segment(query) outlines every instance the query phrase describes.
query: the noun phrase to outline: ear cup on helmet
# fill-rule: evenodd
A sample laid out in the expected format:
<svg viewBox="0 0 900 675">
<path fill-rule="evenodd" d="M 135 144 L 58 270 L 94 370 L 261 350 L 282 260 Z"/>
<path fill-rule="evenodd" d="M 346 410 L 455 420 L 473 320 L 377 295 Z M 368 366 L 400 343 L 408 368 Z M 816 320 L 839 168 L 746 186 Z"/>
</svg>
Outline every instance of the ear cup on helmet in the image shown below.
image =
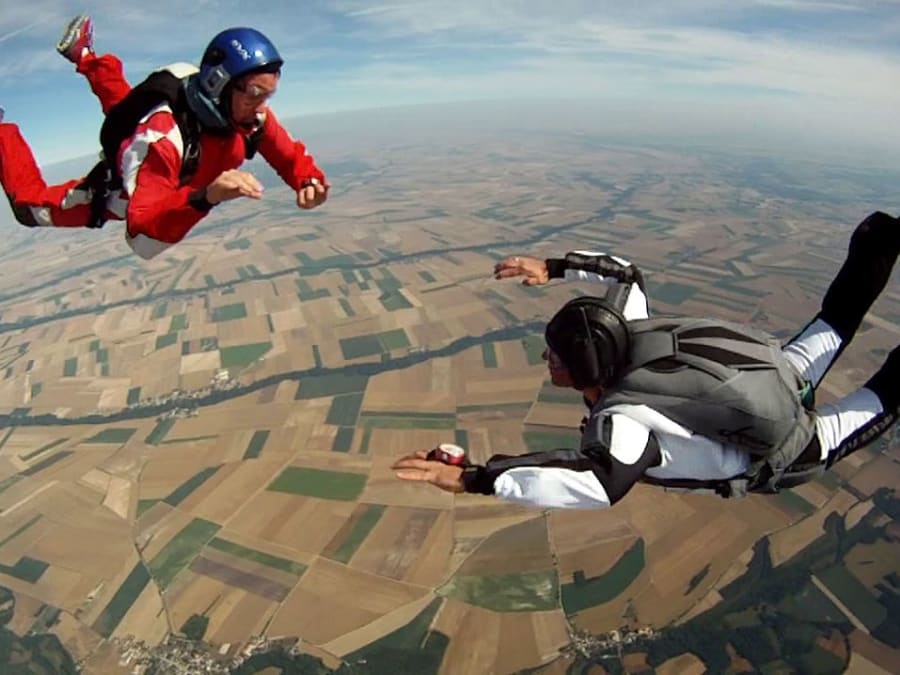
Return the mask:
<svg viewBox="0 0 900 675">
<path fill-rule="evenodd" d="M 567 302 L 548 323 L 545 333 L 545 338 L 548 345 L 566 366 L 576 388 L 609 383 L 627 362 L 631 343 L 631 334 L 627 321 L 618 309 L 604 299 L 588 296 L 583 296 Z"/>
</svg>

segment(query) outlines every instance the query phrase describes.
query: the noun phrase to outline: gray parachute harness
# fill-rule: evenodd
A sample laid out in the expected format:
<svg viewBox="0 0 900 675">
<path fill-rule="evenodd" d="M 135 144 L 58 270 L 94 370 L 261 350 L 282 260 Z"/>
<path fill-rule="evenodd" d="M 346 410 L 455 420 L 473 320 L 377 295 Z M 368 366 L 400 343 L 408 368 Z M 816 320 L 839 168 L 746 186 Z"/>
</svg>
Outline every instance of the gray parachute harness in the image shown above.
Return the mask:
<svg viewBox="0 0 900 675">
<path fill-rule="evenodd" d="M 748 452 L 752 461 L 745 474 L 726 480 L 656 479 L 645 475 L 642 481 L 671 488 L 712 490 L 725 497 L 741 496 L 749 492 L 777 492 L 779 488 L 809 480 L 822 471 L 821 465 L 792 466 L 816 435 L 811 385 L 798 375 L 783 355 L 778 339 L 762 331 L 720 320 L 685 318 L 660 318 L 628 322 L 632 337 L 629 362 L 615 382 L 606 389 L 592 412 L 597 413 L 622 404 L 647 406 L 693 432 Z M 584 433 L 582 448 L 601 442 L 601 414 L 594 414 Z"/>
</svg>

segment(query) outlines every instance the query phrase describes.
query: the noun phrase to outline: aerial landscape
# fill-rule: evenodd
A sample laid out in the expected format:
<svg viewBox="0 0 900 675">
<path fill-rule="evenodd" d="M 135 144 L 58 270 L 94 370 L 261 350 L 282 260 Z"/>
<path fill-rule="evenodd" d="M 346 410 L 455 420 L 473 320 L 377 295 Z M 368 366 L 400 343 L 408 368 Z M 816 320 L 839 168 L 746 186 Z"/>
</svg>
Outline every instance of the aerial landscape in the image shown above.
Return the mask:
<svg viewBox="0 0 900 675">
<path fill-rule="evenodd" d="M 449 441 L 465 446 L 473 459 L 575 445 L 584 409 L 577 392 L 552 387 L 541 356 L 543 323 L 562 303 L 591 286 L 558 281 L 536 289 L 491 278 L 493 264 L 509 254 L 559 257 L 574 249 L 614 252 L 645 270 L 652 312 L 707 315 L 748 322 L 786 338 L 807 322 L 841 261 L 853 226 L 886 201 L 900 174 L 843 168 L 813 159 L 770 159 L 757 153 L 608 139 L 600 129 L 516 130 L 501 117 L 472 130 L 438 107 L 394 112 L 407 131 L 425 113 L 442 132 L 397 133 L 395 120 L 384 119 L 384 133 L 360 130 L 355 115 L 302 131 L 318 135 L 318 158 L 335 187 L 326 208 L 299 214 L 289 191 L 258 161 L 251 166 L 268 188 L 262 202 L 237 201 L 220 208 L 166 255 L 144 263 L 130 253 L 115 222 L 98 231 L 35 231 L 4 223 L 8 245 L 0 255 L 0 611 L 5 663 L 31 664 L 37 672 L 199 672 L 320 672 L 511 673 L 894 672 L 900 656 L 900 501 L 900 434 L 895 431 L 815 481 L 776 495 L 730 500 L 640 486 L 610 511 L 540 511 L 472 495 L 456 496 L 396 481 L 389 465 L 402 454 Z M 896 274 L 854 341 L 818 391 L 823 402 L 848 394 L 875 371 L 900 334 L 900 288 Z"/>
</svg>

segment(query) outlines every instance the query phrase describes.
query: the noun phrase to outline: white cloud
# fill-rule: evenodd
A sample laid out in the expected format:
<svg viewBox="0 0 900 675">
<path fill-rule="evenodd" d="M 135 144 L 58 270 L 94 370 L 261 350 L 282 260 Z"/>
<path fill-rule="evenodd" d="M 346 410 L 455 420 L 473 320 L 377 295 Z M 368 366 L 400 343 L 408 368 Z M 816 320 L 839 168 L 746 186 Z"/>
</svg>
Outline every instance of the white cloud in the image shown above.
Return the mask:
<svg viewBox="0 0 900 675">
<path fill-rule="evenodd" d="M 286 117 L 298 109 L 376 106 L 398 100 L 405 102 L 514 97 L 681 97 L 701 105 L 719 101 L 741 102 L 777 116 L 779 108 L 820 120 L 854 120 L 852 133 L 898 137 L 899 131 L 885 121 L 900 103 L 900 4 L 895 0 L 756 0 L 741 3 L 724 0 L 643 0 L 634 4 L 613 0 L 393 0 L 377 6 L 366 0 L 317 0 L 300 4 L 286 0 L 268 0 L 265 13 L 250 12 L 241 0 L 204 1 L 187 4 L 174 0 L 140 4 L 106 0 L 88 0 L 81 5 L 94 16 L 98 49 L 119 52 L 131 77 L 173 60 L 197 60 L 207 39 L 225 26 L 253 24 L 271 36 L 289 63 L 275 107 Z M 65 0 L 35 0 L 26 7 L 17 4 L 0 14 L 0 42 L 18 45 L 0 65 L 0 78 L 7 84 L 70 68 L 52 49 L 73 9 Z"/>
</svg>

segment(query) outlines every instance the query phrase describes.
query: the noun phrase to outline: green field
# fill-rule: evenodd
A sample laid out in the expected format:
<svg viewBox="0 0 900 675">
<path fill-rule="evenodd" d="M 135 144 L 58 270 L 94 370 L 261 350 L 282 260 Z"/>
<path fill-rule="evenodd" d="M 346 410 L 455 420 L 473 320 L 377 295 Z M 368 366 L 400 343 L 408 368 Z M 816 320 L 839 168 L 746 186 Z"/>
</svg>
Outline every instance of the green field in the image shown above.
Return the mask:
<svg viewBox="0 0 900 675">
<path fill-rule="evenodd" d="M 304 564 L 258 551 L 220 538 L 216 537 L 209 542 L 208 547 L 221 551 L 238 558 L 259 563 L 272 568 L 284 571 L 299 577 L 308 569 Z"/>
<path fill-rule="evenodd" d="M 370 334 L 341 339 L 339 342 L 345 359 L 351 359 L 380 354 L 396 349 L 401 349 L 409 347 L 410 343 L 404 329 L 397 329 L 376 334 Z"/>
<path fill-rule="evenodd" d="M 157 320 L 162 318 L 166 316 L 167 308 L 167 302 L 163 301 L 154 306 L 151 315 L 151 320 Z"/>
<path fill-rule="evenodd" d="M 0 548 L 1 548 L 21 534 L 29 529 L 38 521 L 42 518 L 42 514 L 39 513 L 32 516 L 32 518 L 22 525 L 9 535 L 2 540 L 0 540 Z"/>
<path fill-rule="evenodd" d="M 155 345 L 155 349 L 159 350 L 172 345 L 176 344 L 178 337 L 178 332 L 171 332 L 163 335 L 157 336 Z"/>
<path fill-rule="evenodd" d="M 388 414 L 377 412 L 361 412 L 358 424 L 368 429 L 372 428 L 383 429 L 456 429 L 456 416 L 452 413 L 433 413 L 395 412 Z"/>
<path fill-rule="evenodd" d="M 395 311 L 412 308 L 413 306 L 401 292 L 397 291 L 392 291 L 394 292 L 385 293 L 379 296 L 379 300 L 387 312 Z"/>
<path fill-rule="evenodd" d="M 259 457 L 271 432 L 268 430 L 256 430 L 247 447 L 243 456 L 243 459 L 254 459 Z"/>
<path fill-rule="evenodd" d="M 420 277 L 427 283 L 432 283 L 436 282 L 436 278 L 427 270 L 419 271 Z"/>
<path fill-rule="evenodd" d="M 544 363 L 542 355 L 546 347 L 543 336 L 537 335 L 532 335 L 521 340 L 522 346 L 526 354 L 527 361 L 529 365 L 540 365 Z"/>
<path fill-rule="evenodd" d="M 556 449 L 565 448 L 580 448 L 580 436 L 577 431 L 573 430 L 572 432 L 562 433 L 531 431 L 525 431 L 522 437 L 530 453 L 543 452 Z"/>
<path fill-rule="evenodd" d="M 36 583 L 43 575 L 45 571 L 49 568 L 49 563 L 26 556 L 22 556 L 15 564 L 11 566 L 0 563 L 0 572 L 32 584 Z"/>
<path fill-rule="evenodd" d="M 793 511 L 803 515 L 810 515 L 816 512 L 817 508 L 812 504 L 806 500 L 800 495 L 788 489 L 782 490 L 775 495 L 778 500 Z"/>
<path fill-rule="evenodd" d="M 95 621 L 93 625 L 94 631 L 108 639 L 132 605 L 140 595 L 150 580 L 150 575 L 147 568 L 139 561 Z"/>
<path fill-rule="evenodd" d="M 483 364 L 485 368 L 498 368 L 498 362 L 494 343 L 488 342 L 482 344 L 482 350 Z"/>
<path fill-rule="evenodd" d="M 295 399 L 300 400 L 310 399 L 356 392 L 364 392 L 368 383 L 368 376 L 360 375 L 353 375 L 336 374 L 323 376 L 312 377 L 301 380 Z"/>
<path fill-rule="evenodd" d="M 467 449 L 469 445 L 469 440 L 467 431 L 463 429 L 456 429 L 454 435 L 454 444 Z"/>
<path fill-rule="evenodd" d="M 327 424 L 339 426 L 353 426 L 357 423 L 364 395 L 364 391 L 336 396 L 333 400 L 326 419 Z"/>
<path fill-rule="evenodd" d="M 221 322 L 245 318 L 248 317 L 244 303 L 236 303 L 213 308 L 212 312 L 211 321 L 216 322 Z"/>
<path fill-rule="evenodd" d="M 162 501 L 158 499 L 139 499 L 137 506 L 137 517 L 139 518 L 147 511 L 160 501 Z"/>
<path fill-rule="evenodd" d="M 78 367 L 78 357 L 73 357 L 66 360 L 64 364 L 63 377 L 72 377 L 76 376 Z"/>
<path fill-rule="evenodd" d="M 820 580 L 870 631 L 878 627 L 887 617 L 887 611 L 876 599 L 868 589 L 842 564 L 836 564 L 817 574 Z"/>
<path fill-rule="evenodd" d="M 449 645 L 449 639 L 443 634 L 429 629 L 443 602 L 443 598 L 434 598 L 422 612 L 406 625 L 369 644 L 362 648 L 343 657 L 345 663 L 354 664 L 364 662 L 366 670 L 361 672 L 376 673 L 402 673 L 415 674 L 438 673 L 446 650 Z M 297 670 L 293 672 L 314 672 Z"/>
<path fill-rule="evenodd" d="M 301 301 L 309 301 L 326 297 L 330 297 L 330 291 L 326 288 L 314 289 L 306 279 L 301 278 L 296 280 L 296 283 L 298 287 L 298 296 Z"/>
<path fill-rule="evenodd" d="M 24 476 L 29 476 L 34 475 L 74 454 L 74 451 L 62 451 L 48 457 L 26 469 L 20 472 Z"/>
<path fill-rule="evenodd" d="M 295 258 L 299 261 L 304 268 L 310 268 L 309 271 L 313 272 L 322 269 L 332 269 L 353 267 L 356 263 L 354 257 L 348 254 L 338 254 L 318 259 L 313 259 L 308 253 L 302 252 L 294 253 Z"/>
<path fill-rule="evenodd" d="M 176 418 L 168 418 L 158 422 L 154 428 L 145 439 L 145 443 L 152 445 L 159 445 L 165 438 L 167 434 L 171 431 L 177 420 Z"/>
<path fill-rule="evenodd" d="M 354 317 L 356 314 L 351 305 L 349 301 L 345 298 L 340 298 L 339 303 L 341 307 L 344 311 L 347 317 Z"/>
<path fill-rule="evenodd" d="M 325 499 L 352 501 L 358 498 L 365 486 L 367 477 L 365 474 L 348 473 L 292 466 L 287 468 L 268 486 L 269 490 Z"/>
<path fill-rule="evenodd" d="M 584 405 L 583 396 L 581 392 L 573 389 L 553 386 L 551 382 L 545 382 L 538 395 L 538 401 L 550 403 L 569 404 L 577 404 Z"/>
<path fill-rule="evenodd" d="M 332 447 L 332 451 L 345 453 L 351 450 L 353 440 L 356 428 L 352 427 L 343 426 L 338 428 Z"/>
<path fill-rule="evenodd" d="M 183 483 L 165 498 L 162 500 L 166 503 L 172 506 L 177 506 L 218 471 L 222 465 L 212 467 L 208 467 L 199 472 Z"/>
<path fill-rule="evenodd" d="M 652 290 L 650 294 L 657 301 L 673 305 L 679 305 L 691 298 L 698 290 L 699 288 L 676 282 L 665 282 Z"/>
<path fill-rule="evenodd" d="M 85 441 L 87 443 L 120 444 L 126 443 L 133 435 L 138 430 L 134 428 L 109 428 L 101 431 Z"/>
<path fill-rule="evenodd" d="M 332 557 L 332 559 L 347 564 L 356 551 L 382 517 L 386 507 L 382 505 L 368 504 L 353 527 Z"/>
<path fill-rule="evenodd" d="M 31 399 L 35 398 L 41 393 L 42 389 L 42 383 L 36 383 L 31 385 Z"/>
<path fill-rule="evenodd" d="M 220 528 L 217 524 L 199 518 L 195 518 L 172 539 L 163 548 L 150 562 L 148 566 L 152 575 L 159 585 L 161 589 L 165 590 L 175 578 L 180 571 L 189 565 L 207 543 L 213 538 Z"/>
<path fill-rule="evenodd" d="M 454 597 L 470 604 L 500 612 L 529 611 L 549 611 L 559 608 L 559 584 L 556 570 L 547 570 L 512 574 L 457 576 L 437 591 L 440 595 Z"/>
<path fill-rule="evenodd" d="M 261 342 L 220 348 L 221 365 L 223 368 L 242 367 L 246 367 L 267 353 L 272 347 L 272 342 Z"/>
<path fill-rule="evenodd" d="M 179 314 L 172 317 L 169 329 L 169 333 L 173 333 L 188 327 L 187 318 L 185 314 Z"/>
<path fill-rule="evenodd" d="M 1 494 L 22 479 L 22 475 L 16 474 L 0 481 L 0 494 Z"/>
<path fill-rule="evenodd" d="M 68 438 L 61 438 L 63 439 L 58 439 L 35 450 L 19 457 L 22 460 L 27 462 L 41 454 L 69 440 Z"/>
<path fill-rule="evenodd" d="M 563 609 L 567 615 L 573 615 L 585 609 L 606 603 L 622 594 L 641 572 L 645 567 L 644 540 L 639 538 L 635 543 L 615 564 L 607 573 L 588 579 L 580 572 L 576 570 L 573 582 L 562 585 L 561 598 Z"/>
<path fill-rule="evenodd" d="M 129 389 L 127 397 L 127 404 L 132 405 L 138 403 L 140 400 L 141 387 L 137 386 Z"/>
<path fill-rule="evenodd" d="M 242 237 L 242 238 L 228 242 L 225 242 L 224 245 L 225 250 L 246 250 L 250 248 L 251 244 L 250 240 L 246 237 Z"/>
</svg>

